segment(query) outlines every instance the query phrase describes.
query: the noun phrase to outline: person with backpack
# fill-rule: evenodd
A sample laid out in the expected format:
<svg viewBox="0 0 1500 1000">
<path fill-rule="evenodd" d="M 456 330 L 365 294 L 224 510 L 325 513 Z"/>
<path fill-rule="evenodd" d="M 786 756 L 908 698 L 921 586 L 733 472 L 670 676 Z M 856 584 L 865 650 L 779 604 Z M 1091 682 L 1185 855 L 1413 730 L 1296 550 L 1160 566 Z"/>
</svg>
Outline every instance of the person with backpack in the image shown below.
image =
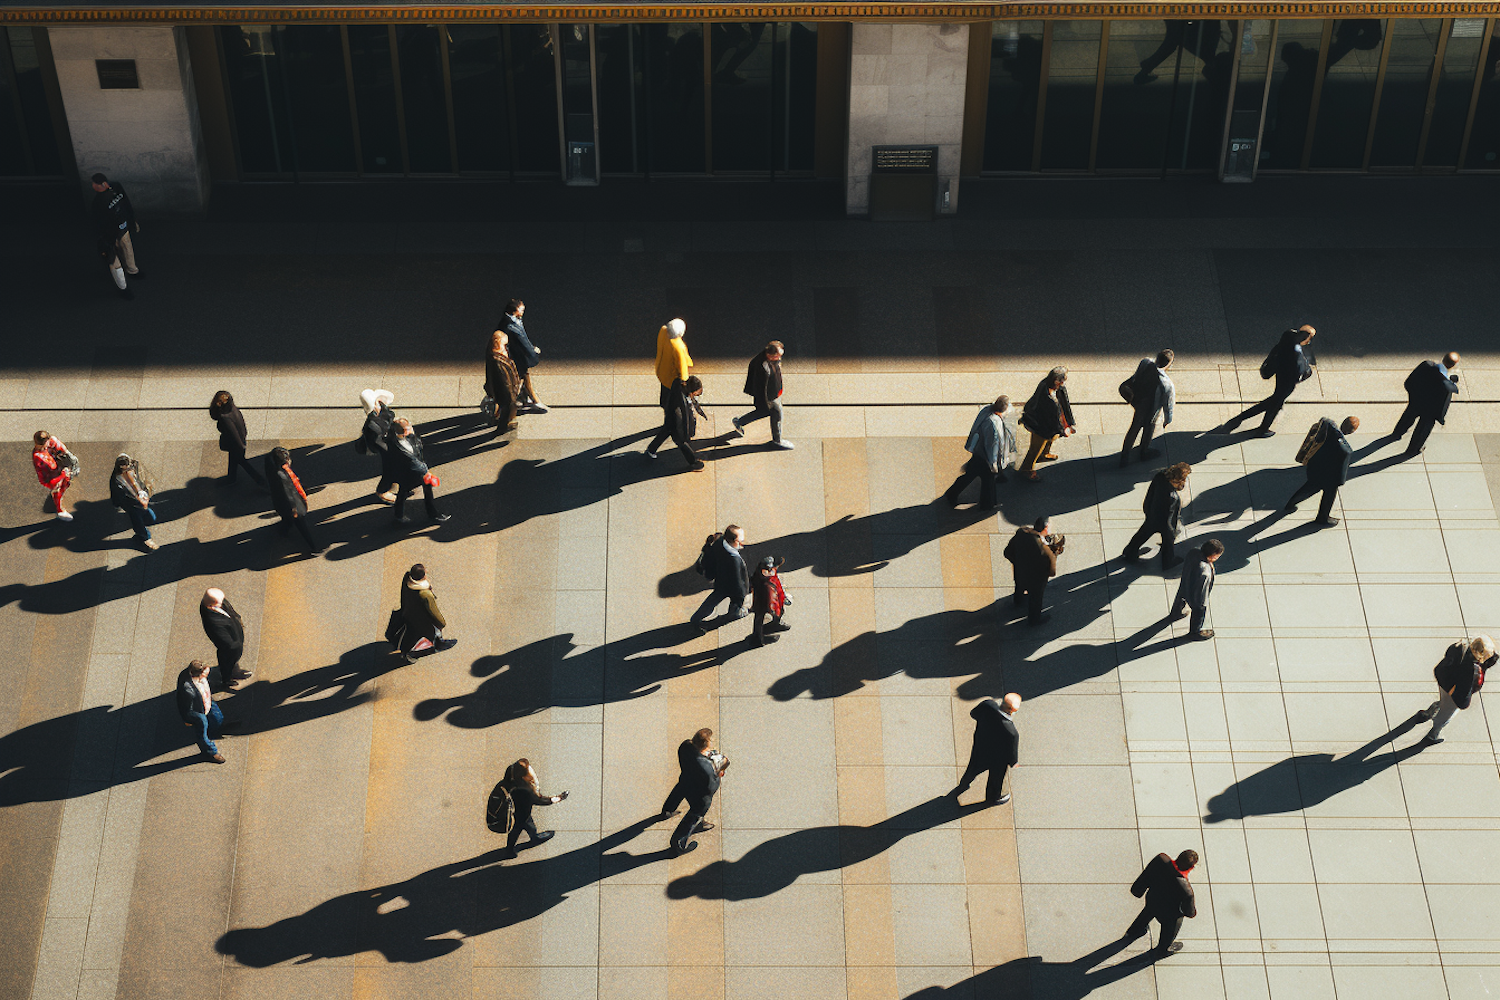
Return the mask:
<svg viewBox="0 0 1500 1000">
<path fill-rule="evenodd" d="M 787 450 L 795 447 L 793 443 L 783 440 L 781 436 L 783 409 L 780 399 L 783 392 L 783 381 L 781 363 L 784 353 L 784 345 L 774 340 L 768 343 L 761 353 L 749 363 L 744 391 L 755 402 L 755 409 L 741 417 L 731 418 L 736 437 L 744 437 L 744 425 L 769 417 L 771 437 L 768 447 Z"/>
<path fill-rule="evenodd" d="M 1441 732 L 1456 713 L 1469 707 L 1483 685 L 1487 669 L 1496 662 L 1497 654 L 1493 641 L 1487 635 L 1478 635 L 1470 642 L 1456 641 L 1447 650 L 1443 658 L 1434 669 L 1434 676 L 1439 688 L 1439 697 L 1424 711 L 1418 711 L 1416 718 L 1421 720 L 1432 719 L 1432 727 L 1423 742 L 1431 746 L 1443 742 Z"/>
<path fill-rule="evenodd" d="M 228 454 L 227 482 L 232 485 L 236 481 L 238 469 L 243 467 L 252 480 L 263 488 L 267 482 L 247 459 L 248 433 L 245 418 L 235 403 L 232 394 L 226 390 L 220 390 L 213 396 L 209 409 L 209 416 L 215 420 L 219 433 L 219 448 Z"/>
<path fill-rule="evenodd" d="M 1167 372 L 1174 359 L 1173 351 L 1164 348 L 1154 359 L 1142 359 L 1134 375 L 1121 386 L 1122 397 L 1127 394 L 1133 409 L 1131 424 L 1125 436 L 1119 463 L 1122 468 L 1128 465 L 1130 451 L 1137 435 L 1140 434 L 1139 458 L 1143 461 L 1160 456 L 1161 451 L 1149 448 L 1155 432 L 1157 416 L 1163 417 L 1163 428 L 1171 424 L 1174 414 L 1175 386 Z"/>
<path fill-rule="evenodd" d="M 1005 418 L 1010 409 L 1009 396 L 1001 395 L 992 403 L 981 407 L 972 425 L 964 446 L 971 456 L 962 468 L 960 474 L 943 496 L 950 507 L 958 507 L 962 492 L 972 479 L 978 478 L 980 482 L 979 508 L 983 510 L 998 510 L 997 483 L 1005 480 L 1003 469 L 1013 462 L 1017 453 L 1016 434 Z"/>
<path fill-rule="evenodd" d="M 647 446 L 644 454 L 651 459 L 658 459 L 658 448 L 670 437 L 687 463 L 690 471 L 703 471 L 704 465 L 692 448 L 692 442 L 696 433 L 698 416 L 706 416 L 697 400 L 704 390 L 701 381 L 697 376 L 690 376 L 685 380 L 679 379 L 674 381 L 663 409 L 664 423 L 658 434 Z"/>
<path fill-rule="evenodd" d="M 556 835 L 554 830 L 538 832 L 533 815 L 536 806 L 549 806 L 566 800 L 569 796 L 568 790 L 548 797 L 539 793 L 539 779 L 528 759 L 522 758 L 507 767 L 504 777 L 491 794 L 487 808 L 487 825 L 491 831 L 506 834 L 507 844 L 500 857 L 507 860 L 517 857 L 516 846 L 523 831 L 528 834 L 528 844 L 534 845 L 546 842 Z"/>
<path fill-rule="evenodd" d="M 134 530 L 136 539 L 146 550 L 155 551 L 159 546 L 152 538 L 149 526 L 157 521 L 156 513 L 149 506 L 149 495 L 135 476 L 130 456 L 122 453 L 116 460 L 109 487 L 111 501 L 116 508 L 126 513 Z"/>
<path fill-rule="evenodd" d="M 360 394 L 361 404 L 366 415 L 356 447 L 356 451 L 377 456 L 381 464 L 381 474 L 375 491 L 378 499 L 386 503 L 394 503 L 396 498 L 395 490 L 397 473 L 392 461 L 391 436 L 396 417 L 392 408 L 394 394 L 387 390 L 364 389 Z"/>
<path fill-rule="evenodd" d="M 738 525 L 730 524 L 719 534 L 709 536 L 701 550 L 695 568 L 699 574 L 714 582 L 713 590 L 688 620 L 705 632 L 709 630 L 704 623 L 720 602 L 728 599 L 727 621 L 736 620 L 750 614 L 743 604 L 750 591 L 750 576 L 741 552 L 744 545 L 744 530 Z"/>
<path fill-rule="evenodd" d="M 91 218 L 98 240 L 99 253 L 106 264 L 121 297 L 133 301 L 134 293 L 127 285 L 126 275 L 142 281 L 145 276 L 137 267 L 131 239 L 131 232 L 139 233 L 140 229 L 130 200 L 120 182 L 111 182 L 103 173 L 94 173 L 91 178 L 91 186 L 95 193 L 91 207 Z"/>
<path fill-rule="evenodd" d="M 1347 481 L 1352 457 L 1352 449 L 1345 435 L 1356 431 L 1359 426 L 1358 417 L 1349 416 L 1337 427 L 1327 418 L 1323 418 L 1311 429 L 1296 459 L 1307 467 L 1307 481 L 1295 491 L 1284 508 L 1288 512 L 1295 511 L 1298 504 L 1321 490 L 1322 496 L 1316 524 L 1327 526 L 1337 525 L 1340 521 L 1329 516 L 1339 488 Z"/>
<path fill-rule="evenodd" d="M 1263 414 L 1261 425 L 1257 432 L 1262 438 L 1275 435 L 1271 425 L 1296 386 L 1311 377 L 1314 368 L 1309 346 L 1316 333 L 1315 328 L 1307 323 L 1299 327 L 1285 331 L 1260 366 L 1261 379 L 1276 379 L 1272 395 L 1228 421 L 1225 428 L 1230 432 L 1236 431 L 1241 423 L 1258 414 Z"/>
<path fill-rule="evenodd" d="M 1039 478 L 1034 466 L 1039 462 L 1054 461 L 1059 457 L 1050 450 L 1057 437 L 1064 437 L 1076 433 L 1076 425 L 1065 384 L 1068 373 L 1066 367 L 1059 366 L 1053 369 L 1041 381 L 1023 408 L 1020 422 L 1031 434 L 1029 450 L 1018 470 L 1025 481 L 1036 482 Z"/>
<path fill-rule="evenodd" d="M 1182 504 L 1180 492 L 1185 486 L 1192 469 L 1188 463 L 1178 463 L 1156 472 L 1150 484 L 1143 504 L 1144 522 L 1124 548 L 1123 559 L 1131 563 L 1138 562 L 1141 557 L 1141 547 L 1150 535 L 1160 535 L 1163 573 L 1184 561 L 1181 557 L 1175 557 L 1174 542 L 1180 529 Z"/>
<path fill-rule="evenodd" d="M 777 570 L 782 561 L 768 555 L 762 558 L 752 579 L 752 611 L 754 618 L 751 644 L 758 646 L 777 641 L 779 636 L 765 634 L 786 631 L 791 628 L 782 621 L 783 610 L 793 602 L 785 593 Z M 768 625 L 764 621 L 768 615 L 772 619 Z"/>
</svg>

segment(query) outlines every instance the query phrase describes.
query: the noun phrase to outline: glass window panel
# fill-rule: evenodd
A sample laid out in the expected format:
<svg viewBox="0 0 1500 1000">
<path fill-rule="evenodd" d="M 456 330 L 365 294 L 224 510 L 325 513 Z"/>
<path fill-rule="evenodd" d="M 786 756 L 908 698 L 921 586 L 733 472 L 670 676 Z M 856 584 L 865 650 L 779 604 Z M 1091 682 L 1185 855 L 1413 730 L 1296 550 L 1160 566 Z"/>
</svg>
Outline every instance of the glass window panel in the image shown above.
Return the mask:
<svg viewBox="0 0 1500 1000">
<path fill-rule="evenodd" d="M 509 170 L 509 137 L 499 25 L 448 25 L 447 32 L 455 134 L 458 156 L 457 170 L 469 172 L 496 172 Z"/>
<path fill-rule="evenodd" d="M 641 100 L 644 90 L 644 64 L 639 26 L 624 24 L 602 24 L 595 27 L 601 171 L 607 173 L 641 173 L 645 169 L 641 153 L 643 111 Z"/>
<path fill-rule="evenodd" d="M 22 124 L 18 111 L 18 95 L 13 85 L 12 61 L 6 37 L 6 33 L 30 29 L 0 28 L 0 176 L 23 176 L 30 173 L 30 167 L 24 146 Z"/>
<path fill-rule="evenodd" d="M 1456 167 L 1479 54 L 1482 45 L 1485 23 L 1483 19 L 1455 19 L 1445 50 L 1422 166 Z"/>
<path fill-rule="evenodd" d="M 292 171 L 290 136 L 284 102 L 285 94 L 276 63 L 276 38 L 270 26 L 243 27 L 229 26 L 221 29 L 221 38 L 241 168 L 246 174 L 280 174 Z"/>
<path fill-rule="evenodd" d="M 505 27 L 508 44 L 506 55 L 512 74 L 513 117 L 517 140 L 517 171 L 558 175 L 560 171 L 560 153 L 557 114 L 557 90 L 551 31 L 547 25 L 516 25 Z"/>
<path fill-rule="evenodd" d="M 750 23 L 714 23 L 710 28 L 712 51 L 711 80 L 714 98 L 712 105 L 714 171 L 765 171 L 771 167 L 774 97 L 772 85 L 773 69 L 773 27 L 769 22 Z"/>
<path fill-rule="evenodd" d="M 1184 138 L 1191 144 L 1194 120 L 1206 116 L 1222 125 L 1222 111 L 1229 70 L 1221 42 L 1221 22 L 1192 20 L 1146 21 L 1116 20 L 1111 22 L 1099 135 L 1097 166 L 1101 168 L 1159 169 L 1164 165 L 1180 167 L 1185 160 Z M 1199 84 L 1207 76 L 1214 76 L 1220 84 L 1216 90 L 1219 109 L 1216 115 Z M 1176 163 L 1166 159 L 1169 126 L 1176 141 Z"/>
<path fill-rule="evenodd" d="M 775 120 L 775 170 L 812 172 L 814 165 L 816 106 L 817 50 L 817 24 L 809 22 L 778 23 L 776 27 Z"/>
<path fill-rule="evenodd" d="M 453 169 L 449 139 L 447 107 L 438 27 L 431 25 L 401 25 L 396 28 L 409 168 L 412 173 L 451 173 Z"/>
<path fill-rule="evenodd" d="M 588 24 L 561 24 L 559 33 L 562 43 L 562 68 L 565 139 L 571 142 L 593 142 L 593 105 Z"/>
<path fill-rule="evenodd" d="M 1301 165 L 1324 22 L 1320 20 L 1281 20 L 1278 25 L 1277 51 L 1267 102 L 1260 154 L 1262 168 L 1274 169 L 1298 169 Z"/>
<path fill-rule="evenodd" d="M 1442 19 L 1392 19 L 1387 44 L 1390 48 L 1378 112 L 1370 162 L 1371 166 L 1414 167 L 1437 47 L 1443 24 Z"/>
<path fill-rule="evenodd" d="M 1042 169 L 1087 169 L 1091 138 L 1098 56 L 1102 29 L 1102 21 L 1054 21 L 1052 25 L 1052 33 L 1041 156 Z"/>
<path fill-rule="evenodd" d="M 1035 20 L 1022 21 L 999 21 L 993 23 L 990 60 L 991 64 L 987 105 L 983 169 L 987 171 L 1026 171 L 1031 170 L 1041 69 L 1043 22 Z"/>
<path fill-rule="evenodd" d="M 1480 69 L 1482 81 L 1473 117 L 1473 125 L 1464 165 L 1468 169 L 1500 170 L 1500 30 L 1493 29 Z"/>
<path fill-rule="evenodd" d="M 33 28 L 13 27 L 6 30 L 9 37 L 9 52 L 16 90 L 12 103 L 19 106 L 21 117 L 20 127 L 24 128 L 32 160 L 30 173 L 41 176 L 56 175 L 62 173 L 62 164 L 53 125 L 51 109 L 48 104 L 34 32 Z"/>
<path fill-rule="evenodd" d="M 1259 112 L 1262 104 L 1265 82 L 1270 60 L 1270 41 L 1272 24 L 1271 20 L 1246 20 L 1240 35 L 1240 63 L 1236 83 L 1234 102 L 1234 110 Z"/>
<path fill-rule="evenodd" d="M 307 172 L 331 172 L 352 173 L 355 168 L 352 130 L 340 28 L 330 25 L 277 26 L 275 30 L 277 58 L 286 92 L 286 101 L 296 169 Z"/>
<path fill-rule="evenodd" d="M 403 173 L 396 103 L 394 70 L 391 55 L 389 27 L 383 25 L 358 25 L 347 28 L 361 145 L 361 157 L 365 173 Z"/>
<path fill-rule="evenodd" d="M 1374 19 L 1336 20 L 1328 52 L 1310 164 L 1313 168 L 1362 167 L 1384 36 L 1384 22 Z"/>
<path fill-rule="evenodd" d="M 700 173 L 705 171 L 705 147 L 702 26 L 698 24 L 652 24 L 644 26 L 646 59 L 648 164 L 651 172 L 674 173 Z"/>
<path fill-rule="evenodd" d="M 1167 167 L 1176 170 L 1212 170 L 1218 167 L 1220 146 L 1223 141 L 1233 57 L 1231 23 L 1218 20 L 1205 20 L 1192 23 L 1186 31 L 1183 64 L 1177 83 L 1177 104 L 1169 116 L 1170 130 Z"/>
</svg>

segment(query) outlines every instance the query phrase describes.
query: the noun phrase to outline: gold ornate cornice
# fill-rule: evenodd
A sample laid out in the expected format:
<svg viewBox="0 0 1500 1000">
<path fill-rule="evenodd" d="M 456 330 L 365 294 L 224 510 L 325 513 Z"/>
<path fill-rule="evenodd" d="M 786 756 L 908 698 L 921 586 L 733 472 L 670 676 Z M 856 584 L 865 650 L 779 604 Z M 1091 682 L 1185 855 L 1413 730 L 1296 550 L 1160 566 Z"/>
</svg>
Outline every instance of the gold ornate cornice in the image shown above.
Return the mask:
<svg viewBox="0 0 1500 1000">
<path fill-rule="evenodd" d="M 707 3 L 516 3 L 348 5 L 178 6 L 121 3 L 106 7 L 86 5 L 0 6 L 0 24 L 230 24 L 341 23 L 409 21 L 428 23 L 462 22 L 781 21 L 981 21 L 1007 19 L 1325 18 L 1330 17 L 1484 17 L 1500 14 L 1500 0 L 1449 2 L 1442 0 L 1401 0 L 1397 2 L 1336 2 L 1332 0 L 1234 0 L 1230 2 L 1140 3 L 931 2 Z"/>
</svg>

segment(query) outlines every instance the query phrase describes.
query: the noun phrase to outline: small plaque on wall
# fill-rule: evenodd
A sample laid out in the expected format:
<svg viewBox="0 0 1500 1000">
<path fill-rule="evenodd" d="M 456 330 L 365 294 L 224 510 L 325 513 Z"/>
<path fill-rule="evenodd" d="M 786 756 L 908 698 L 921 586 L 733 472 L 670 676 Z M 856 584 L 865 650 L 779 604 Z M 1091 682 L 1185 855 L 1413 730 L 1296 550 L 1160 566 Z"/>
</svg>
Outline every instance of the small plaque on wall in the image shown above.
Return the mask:
<svg viewBox="0 0 1500 1000">
<path fill-rule="evenodd" d="M 903 145 L 878 145 L 872 147 L 872 173 L 881 174 L 937 174 L 938 147 L 934 145 L 909 146 Z"/>
<path fill-rule="evenodd" d="M 110 59 L 108 60 L 95 60 L 100 89 L 140 89 L 136 60 L 124 59 Z"/>
</svg>

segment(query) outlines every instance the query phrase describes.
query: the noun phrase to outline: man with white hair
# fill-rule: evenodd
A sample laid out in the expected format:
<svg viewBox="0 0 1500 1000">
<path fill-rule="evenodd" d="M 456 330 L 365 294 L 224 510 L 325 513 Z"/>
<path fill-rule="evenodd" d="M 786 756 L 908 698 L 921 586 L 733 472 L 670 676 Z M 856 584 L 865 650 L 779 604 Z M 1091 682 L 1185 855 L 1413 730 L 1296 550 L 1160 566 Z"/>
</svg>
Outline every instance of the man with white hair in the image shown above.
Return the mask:
<svg viewBox="0 0 1500 1000">
<path fill-rule="evenodd" d="M 988 772 L 985 794 L 986 805 L 1002 805 L 1010 800 L 1011 794 L 1003 789 L 1006 773 L 1018 763 L 1018 732 L 1013 720 L 1022 700 L 1018 693 L 1009 693 L 998 703 L 992 698 L 983 699 L 970 713 L 976 724 L 970 761 L 958 784 L 949 794 L 955 798 L 966 792 L 979 773 Z"/>
<path fill-rule="evenodd" d="M 243 652 L 245 635 L 241 617 L 219 588 L 209 588 L 204 594 L 200 604 L 200 616 L 206 636 L 216 649 L 222 687 L 233 688 L 238 681 L 250 678 L 253 672 L 240 669 L 238 665 Z"/>
<path fill-rule="evenodd" d="M 1431 746 L 1443 742 L 1440 733 L 1456 712 L 1468 708 L 1484 682 L 1485 672 L 1497 659 L 1494 643 L 1489 636 L 1479 635 L 1469 642 L 1458 641 L 1452 644 L 1433 671 L 1439 690 L 1439 697 L 1427 710 L 1417 713 L 1417 719 L 1432 719 L 1432 727 L 1423 742 Z"/>
</svg>

